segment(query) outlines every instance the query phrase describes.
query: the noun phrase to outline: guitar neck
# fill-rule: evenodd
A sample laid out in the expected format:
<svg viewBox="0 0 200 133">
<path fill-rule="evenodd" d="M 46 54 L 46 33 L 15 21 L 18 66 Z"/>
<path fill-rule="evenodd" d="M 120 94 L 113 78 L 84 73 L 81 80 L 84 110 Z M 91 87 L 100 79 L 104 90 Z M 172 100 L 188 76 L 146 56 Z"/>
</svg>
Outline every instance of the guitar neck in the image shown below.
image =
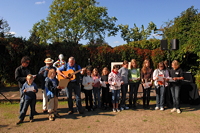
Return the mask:
<svg viewBox="0 0 200 133">
<path fill-rule="evenodd" d="M 74 75 L 82 71 L 82 69 L 81 69 L 75 72 L 71 74 Z M 83 67 L 83 69 L 84 69 L 84 68 Z"/>
</svg>

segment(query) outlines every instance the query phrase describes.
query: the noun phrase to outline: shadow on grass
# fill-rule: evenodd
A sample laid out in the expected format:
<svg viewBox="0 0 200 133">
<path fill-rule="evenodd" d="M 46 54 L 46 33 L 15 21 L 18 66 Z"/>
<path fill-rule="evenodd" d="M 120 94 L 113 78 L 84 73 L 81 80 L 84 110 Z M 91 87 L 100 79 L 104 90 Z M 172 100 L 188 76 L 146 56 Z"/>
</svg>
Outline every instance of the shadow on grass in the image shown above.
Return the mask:
<svg viewBox="0 0 200 133">
<path fill-rule="evenodd" d="M 184 112 L 187 112 L 200 110 L 200 106 L 198 105 L 182 104 L 179 106 L 181 106 L 181 110 Z"/>
<path fill-rule="evenodd" d="M 109 110 L 96 109 L 93 111 L 84 111 L 84 113 L 82 114 L 80 114 L 76 111 L 74 111 L 74 113 L 69 115 L 67 114 L 68 109 L 64 108 L 59 108 L 58 111 L 60 113 L 66 113 L 65 115 L 62 115 L 62 118 L 71 119 L 80 119 L 82 117 L 93 116 L 97 115 L 112 116 L 110 117 L 117 115 L 115 114 L 111 114 L 111 109 Z M 83 110 L 85 110 L 85 107 L 83 107 Z M 76 110 L 75 107 L 74 110 Z"/>
</svg>

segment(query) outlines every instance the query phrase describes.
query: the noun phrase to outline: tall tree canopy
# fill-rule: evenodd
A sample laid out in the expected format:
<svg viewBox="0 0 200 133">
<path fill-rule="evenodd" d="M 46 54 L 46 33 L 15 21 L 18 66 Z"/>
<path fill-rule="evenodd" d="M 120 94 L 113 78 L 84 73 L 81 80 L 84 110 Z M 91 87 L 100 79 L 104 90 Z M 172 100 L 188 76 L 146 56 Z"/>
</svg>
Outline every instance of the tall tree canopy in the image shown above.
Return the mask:
<svg viewBox="0 0 200 133">
<path fill-rule="evenodd" d="M 146 39 L 151 35 L 152 30 L 154 30 L 155 32 L 156 26 L 153 22 L 150 22 L 148 25 L 147 29 L 144 28 L 144 25 L 141 26 L 141 28 L 138 28 L 135 23 L 133 28 L 129 28 L 129 25 L 118 25 L 120 32 L 121 32 L 121 36 L 125 42 L 126 41 L 128 43 L 133 41 L 137 41 L 141 40 Z"/>
<path fill-rule="evenodd" d="M 45 43 L 49 41 L 54 42 L 68 41 L 69 42 L 78 43 L 81 39 L 88 40 L 94 40 L 97 38 L 104 38 L 108 32 L 108 36 L 112 36 L 115 35 L 118 30 L 118 29 L 115 25 L 115 21 L 117 21 L 117 18 L 108 16 L 107 9 L 106 7 L 97 7 L 98 3 L 94 0 L 54 0 L 51 6 L 50 7 L 49 16 L 48 14 L 47 20 L 42 20 L 34 25 L 31 31 L 31 36 L 38 36 L 40 40 L 40 43 Z"/>
</svg>

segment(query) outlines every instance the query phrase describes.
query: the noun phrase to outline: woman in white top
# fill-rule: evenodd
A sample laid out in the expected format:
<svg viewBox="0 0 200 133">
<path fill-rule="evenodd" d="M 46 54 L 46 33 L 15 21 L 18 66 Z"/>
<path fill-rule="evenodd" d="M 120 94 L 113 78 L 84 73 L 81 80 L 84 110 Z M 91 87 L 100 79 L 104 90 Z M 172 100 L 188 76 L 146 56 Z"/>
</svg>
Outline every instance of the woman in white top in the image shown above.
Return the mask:
<svg viewBox="0 0 200 133">
<path fill-rule="evenodd" d="M 159 62 L 157 67 L 158 68 L 154 70 L 153 75 L 154 84 L 156 88 L 156 105 L 155 110 L 158 110 L 159 109 L 163 111 L 164 109 L 164 99 L 165 87 L 169 85 L 168 84 L 166 81 L 167 81 L 167 78 L 169 78 L 169 73 L 167 69 L 166 70 L 165 66 L 163 62 Z"/>
<path fill-rule="evenodd" d="M 89 111 L 93 110 L 93 106 L 92 91 L 94 82 L 92 77 L 91 76 L 91 70 L 89 69 L 86 70 L 86 74 L 87 75 L 83 76 L 82 85 L 84 86 L 85 100 L 86 105 L 86 109 Z M 90 104 L 90 106 L 88 106 L 88 105 L 88 100 Z"/>
</svg>

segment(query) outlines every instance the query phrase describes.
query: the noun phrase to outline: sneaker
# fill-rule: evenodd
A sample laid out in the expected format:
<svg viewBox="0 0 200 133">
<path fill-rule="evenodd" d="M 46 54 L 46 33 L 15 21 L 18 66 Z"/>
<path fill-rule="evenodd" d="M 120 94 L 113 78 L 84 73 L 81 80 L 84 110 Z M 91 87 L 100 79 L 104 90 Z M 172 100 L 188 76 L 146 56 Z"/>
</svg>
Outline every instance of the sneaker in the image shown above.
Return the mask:
<svg viewBox="0 0 200 133">
<path fill-rule="evenodd" d="M 118 109 L 117 108 L 117 112 L 120 112 L 122 110 Z"/>
<path fill-rule="evenodd" d="M 125 105 L 124 109 L 127 110 L 130 108 L 126 106 Z"/>
<path fill-rule="evenodd" d="M 155 107 L 155 110 L 159 110 L 159 107 Z"/>
<path fill-rule="evenodd" d="M 113 112 L 116 112 L 116 109 L 113 109 Z"/>
<path fill-rule="evenodd" d="M 22 120 L 21 121 L 20 119 L 16 124 L 17 125 L 18 125 L 24 122 Z"/>
<path fill-rule="evenodd" d="M 57 112 L 53 114 L 55 115 L 53 116 L 60 118 L 61 117 Z"/>
<path fill-rule="evenodd" d="M 177 113 L 180 114 L 181 112 L 181 110 L 179 109 L 177 109 Z"/>
<path fill-rule="evenodd" d="M 49 114 L 49 120 L 52 121 L 54 120 L 53 114 Z"/>
<path fill-rule="evenodd" d="M 123 106 L 122 108 L 121 106 L 120 110 L 124 110 Z"/>
<path fill-rule="evenodd" d="M 174 108 L 170 111 L 172 112 L 176 112 L 176 108 Z"/>
<path fill-rule="evenodd" d="M 159 109 L 162 111 L 164 111 L 164 108 L 162 107 Z"/>
<path fill-rule="evenodd" d="M 34 120 L 32 119 L 30 119 L 30 122 L 34 122 Z"/>
</svg>

